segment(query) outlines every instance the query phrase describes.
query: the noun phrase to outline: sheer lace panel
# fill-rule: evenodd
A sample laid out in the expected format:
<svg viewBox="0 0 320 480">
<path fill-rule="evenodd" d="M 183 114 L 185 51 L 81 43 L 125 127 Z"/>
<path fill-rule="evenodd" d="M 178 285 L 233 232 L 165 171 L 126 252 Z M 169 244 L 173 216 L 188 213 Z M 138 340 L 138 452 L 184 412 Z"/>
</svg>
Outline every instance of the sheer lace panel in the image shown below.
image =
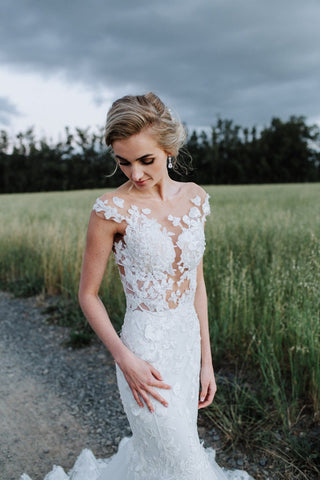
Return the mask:
<svg viewBox="0 0 320 480">
<path fill-rule="evenodd" d="M 169 308 L 174 309 L 181 303 L 189 301 L 193 303 L 196 286 L 197 267 L 201 260 L 205 248 L 204 225 L 205 218 L 210 212 L 209 197 L 207 193 L 203 199 L 198 194 L 190 200 L 190 206 L 188 212 L 180 210 L 185 207 L 185 201 L 175 207 L 175 215 L 171 214 L 163 216 L 160 209 L 143 208 L 134 204 L 127 205 L 124 199 L 114 196 L 104 201 L 98 198 L 95 203 L 93 209 L 97 213 L 101 213 L 106 220 L 111 220 L 118 223 L 125 222 L 125 234 L 114 241 L 113 249 L 116 262 L 118 266 L 126 297 L 128 309 L 136 309 L 160 312 Z"/>
</svg>

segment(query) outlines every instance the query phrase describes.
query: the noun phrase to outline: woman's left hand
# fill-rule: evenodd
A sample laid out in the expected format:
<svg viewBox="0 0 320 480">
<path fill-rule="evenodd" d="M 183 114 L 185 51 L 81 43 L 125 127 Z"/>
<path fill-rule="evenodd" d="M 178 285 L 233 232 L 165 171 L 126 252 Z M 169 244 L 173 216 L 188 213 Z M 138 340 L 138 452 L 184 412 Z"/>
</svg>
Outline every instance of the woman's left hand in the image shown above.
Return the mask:
<svg viewBox="0 0 320 480">
<path fill-rule="evenodd" d="M 200 399 L 198 405 L 198 409 L 203 408 L 211 404 L 217 389 L 214 375 L 213 366 L 209 364 L 201 366 L 200 380 L 201 386 Z"/>
</svg>

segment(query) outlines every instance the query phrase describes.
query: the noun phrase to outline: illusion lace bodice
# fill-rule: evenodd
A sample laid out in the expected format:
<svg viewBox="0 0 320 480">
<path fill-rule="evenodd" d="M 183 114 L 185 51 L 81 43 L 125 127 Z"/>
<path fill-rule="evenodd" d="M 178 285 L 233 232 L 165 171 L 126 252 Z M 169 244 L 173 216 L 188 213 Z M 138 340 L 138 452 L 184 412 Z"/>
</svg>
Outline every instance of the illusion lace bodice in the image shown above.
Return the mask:
<svg viewBox="0 0 320 480">
<path fill-rule="evenodd" d="M 114 196 L 104 200 L 97 198 L 93 208 L 97 213 L 102 213 L 104 218 L 118 223 L 125 222 L 125 232 L 123 236 L 115 239 L 113 247 L 115 259 L 118 265 L 127 301 L 127 308 L 131 310 L 147 310 L 155 312 L 160 312 L 177 307 L 178 305 L 189 301 L 193 303 L 196 286 L 197 268 L 201 260 L 205 248 L 204 225 L 205 218 L 210 212 L 208 193 L 202 196 L 197 195 L 190 199 L 187 211 L 183 212 L 178 216 L 170 214 L 162 218 L 153 215 L 153 211 L 148 208 L 141 208 L 134 204 L 126 205 L 125 199 Z"/>
</svg>

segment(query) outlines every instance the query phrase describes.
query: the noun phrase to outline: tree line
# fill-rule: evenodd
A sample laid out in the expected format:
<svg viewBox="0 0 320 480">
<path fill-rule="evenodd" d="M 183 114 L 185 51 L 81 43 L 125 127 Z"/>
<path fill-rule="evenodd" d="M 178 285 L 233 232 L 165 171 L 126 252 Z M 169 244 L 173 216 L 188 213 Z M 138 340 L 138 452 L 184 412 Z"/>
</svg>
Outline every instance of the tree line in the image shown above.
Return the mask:
<svg viewBox="0 0 320 480">
<path fill-rule="evenodd" d="M 183 168 L 179 176 L 173 171 L 173 177 L 193 181 L 202 184 L 249 184 L 299 182 L 313 182 L 320 181 L 320 128 L 316 125 L 307 125 L 304 116 L 291 116 L 286 122 L 274 116 L 269 126 L 259 129 L 257 127 L 247 128 L 237 125 L 231 120 L 218 118 L 208 131 L 198 132 L 194 130 L 188 134 L 186 150 L 181 156 L 186 166 L 192 157 L 192 167 L 187 176 Z M 4 129 L 0 133 L 0 193 L 47 191 L 116 187 L 126 178 L 118 169 L 114 175 L 115 163 L 112 154 L 104 145 L 103 129 L 96 131 L 77 128 L 73 131 L 66 127 L 64 133 L 64 139 L 56 142 L 50 141 L 44 137 L 37 140 L 32 128 L 11 138 Z"/>
</svg>

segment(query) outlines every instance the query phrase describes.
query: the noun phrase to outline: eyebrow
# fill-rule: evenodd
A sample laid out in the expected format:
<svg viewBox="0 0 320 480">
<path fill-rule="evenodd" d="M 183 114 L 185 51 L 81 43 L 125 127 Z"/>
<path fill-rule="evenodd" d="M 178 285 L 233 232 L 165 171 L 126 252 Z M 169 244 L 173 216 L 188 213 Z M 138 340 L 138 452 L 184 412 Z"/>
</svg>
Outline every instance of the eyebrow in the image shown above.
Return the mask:
<svg viewBox="0 0 320 480">
<path fill-rule="evenodd" d="M 136 161 L 142 160 L 148 157 L 153 156 L 153 155 L 151 152 L 150 154 L 146 154 L 140 157 L 135 160 Z M 120 160 L 122 160 L 130 163 L 132 162 L 130 162 L 126 159 L 122 157 L 119 155 L 114 155 Z"/>
</svg>

